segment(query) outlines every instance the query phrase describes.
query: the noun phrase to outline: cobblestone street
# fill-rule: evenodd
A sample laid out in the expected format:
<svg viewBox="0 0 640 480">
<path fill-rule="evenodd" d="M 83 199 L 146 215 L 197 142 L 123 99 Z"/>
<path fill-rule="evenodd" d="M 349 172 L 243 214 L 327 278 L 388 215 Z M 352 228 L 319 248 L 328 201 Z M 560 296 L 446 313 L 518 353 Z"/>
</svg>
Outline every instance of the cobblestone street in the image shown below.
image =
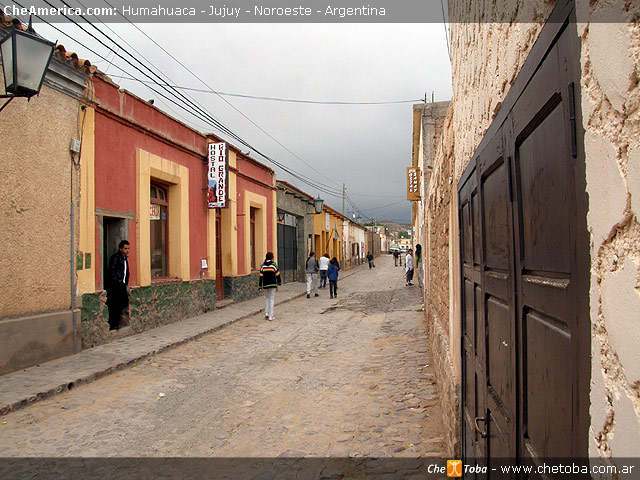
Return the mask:
<svg viewBox="0 0 640 480">
<path fill-rule="evenodd" d="M 437 390 L 430 360 L 418 287 L 405 287 L 402 267 L 394 267 L 391 256 L 382 256 L 373 270 L 363 269 L 339 281 L 339 299 L 330 300 L 328 289 L 320 289 L 320 298 L 299 298 L 275 307 L 276 321 L 268 322 L 259 314 L 147 359 L 137 365 L 0 418 L 0 440 L 3 456 L 128 457 L 433 457 L 443 456 L 443 437 Z"/>
</svg>

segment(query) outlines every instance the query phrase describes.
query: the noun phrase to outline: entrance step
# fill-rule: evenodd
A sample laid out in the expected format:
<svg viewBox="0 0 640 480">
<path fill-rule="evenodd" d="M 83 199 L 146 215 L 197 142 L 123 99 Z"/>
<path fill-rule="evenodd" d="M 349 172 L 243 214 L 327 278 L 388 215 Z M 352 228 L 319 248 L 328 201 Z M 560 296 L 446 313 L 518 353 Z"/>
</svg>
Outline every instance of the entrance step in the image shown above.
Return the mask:
<svg viewBox="0 0 640 480">
<path fill-rule="evenodd" d="M 222 299 L 224 300 L 216 301 L 215 308 L 217 310 L 224 308 L 235 303 L 234 299 Z"/>
</svg>

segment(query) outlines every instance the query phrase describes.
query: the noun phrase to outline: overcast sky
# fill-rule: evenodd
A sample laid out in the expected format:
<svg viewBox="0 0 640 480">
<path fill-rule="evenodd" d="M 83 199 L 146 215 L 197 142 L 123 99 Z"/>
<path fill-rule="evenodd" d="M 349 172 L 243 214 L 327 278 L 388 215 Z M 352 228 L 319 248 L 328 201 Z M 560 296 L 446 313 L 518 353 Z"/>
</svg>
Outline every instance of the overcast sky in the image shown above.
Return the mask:
<svg viewBox="0 0 640 480">
<path fill-rule="evenodd" d="M 450 67 L 443 24 L 146 24 L 136 25 L 213 89 L 220 92 L 316 101 L 371 102 L 418 100 L 433 93 L 436 101 L 449 100 L 451 96 Z M 249 143 L 288 168 L 335 191 L 341 191 L 344 182 L 349 196 L 364 215 L 379 220 L 410 222 L 410 205 L 406 198 L 406 168 L 411 163 L 412 103 L 385 105 L 325 105 L 277 102 L 224 96 L 242 115 L 217 95 L 210 93 L 187 92 L 211 114 Z M 118 77 L 123 74 L 118 65 L 139 77 L 143 76 L 71 24 L 58 24 L 59 28 L 109 60 L 103 59 L 49 26 L 35 23 L 38 33 L 91 61 L 121 86 L 145 99 L 154 99 L 156 106 L 201 131 L 219 133 L 216 129 L 172 105 L 141 83 Z M 146 61 L 159 69 L 176 85 L 200 89 L 207 87 L 133 26 L 125 24 L 97 25 L 132 54 L 137 50 Z M 330 207 L 342 211 L 342 199 L 300 181 L 253 152 L 252 157 L 275 169 L 278 176 L 314 196 L 320 195 Z M 347 200 L 344 213 L 350 216 L 355 210 Z M 231 143 L 242 148 L 238 141 L 228 138 Z M 114 32 L 131 45 L 127 46 Z"/>
</svg>

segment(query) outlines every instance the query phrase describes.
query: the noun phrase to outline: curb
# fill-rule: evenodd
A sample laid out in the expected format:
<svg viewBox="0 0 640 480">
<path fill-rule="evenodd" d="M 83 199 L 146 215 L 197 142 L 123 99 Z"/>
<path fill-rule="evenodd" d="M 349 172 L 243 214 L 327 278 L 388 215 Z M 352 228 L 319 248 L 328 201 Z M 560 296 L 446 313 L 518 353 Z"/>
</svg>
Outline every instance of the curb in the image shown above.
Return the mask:
<svg viewBox="0 0 640 480">
<path fill-rule="evenodd" d="M 258 308 L 229 321 L 189 336 L 142 354 L 138 355 L 123 362 L 113 364 L 104 369 L 98 370 L 75 379 L 65 382 L 42 391 L 0 406 L 0 418 L 10 413 L 27 407 L 32 404 L 69 391 L 78 386 L 85 385 L 117 372 L 133 366 L 150 357 L 187 343 L 208 334 L 213 333 L 239 321 L 246 319 L 262 312 L 263 308 Z M 279 301 L 276 300 L 276 306 L 306 296 L 306 290 L 301 293 Z M 343 273 L 342 279 L 354 275 L 357 271 L 357 267 Z M 74 354 L 79 356 L 83 352 L 91 352 L 91 348 Z M 126 337 L 131 338 L 136 336 Z"/>
</svg>

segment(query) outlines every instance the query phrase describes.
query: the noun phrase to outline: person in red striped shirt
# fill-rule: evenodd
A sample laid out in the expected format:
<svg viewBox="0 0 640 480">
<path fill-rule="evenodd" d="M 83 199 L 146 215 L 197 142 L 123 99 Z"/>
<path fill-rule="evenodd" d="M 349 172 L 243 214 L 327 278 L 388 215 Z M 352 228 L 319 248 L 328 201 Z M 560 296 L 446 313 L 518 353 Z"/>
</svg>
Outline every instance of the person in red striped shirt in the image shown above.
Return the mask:
<svg viewBox="0 0 640 480">
<path fill-rule="evenodd" d="M 275 293 L 279 285 L 281 285 L 281 278 L 277 264 L 273 260 L 274 254 L 271 252 L 267 252 L 265 259 L 260 268 L 259 279 L 259 290 L 264 290 L 265 296 L 265 318 L 270 321 L 274 320 L 274 311 Z"/>
</svg>

